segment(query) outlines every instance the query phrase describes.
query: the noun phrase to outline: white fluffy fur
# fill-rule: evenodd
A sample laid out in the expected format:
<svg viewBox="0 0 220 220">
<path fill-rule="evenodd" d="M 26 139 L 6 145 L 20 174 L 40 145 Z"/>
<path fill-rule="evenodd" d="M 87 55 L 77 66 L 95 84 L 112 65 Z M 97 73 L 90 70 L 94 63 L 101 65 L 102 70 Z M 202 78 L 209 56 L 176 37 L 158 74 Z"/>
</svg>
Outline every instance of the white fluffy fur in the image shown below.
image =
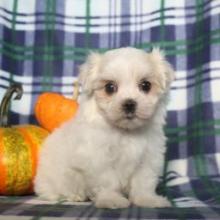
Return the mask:
<svg viewBox="0 0 220 220">
<path fill-rule="evenodd" d="M 41 197 L 48 200 L 58 200 L 63 199 L 71 201 L 83 201 L 90 199 L 95 202 L 96 207 L 109 208 L 119 208 L 128 207 L 130 203 L 140 206 L 149 207 L 163 207 L 171 205 L 167 199 L 156 194 L 155 189 L 158 182 L 158 178 L 161 173 L 164 159 L 165 145 L 165 138 L 163 130 L 166 112 L 166 99 L 170 84 L 174 77 L 174 72 L 158 48 L 149 53 L 133 48 L 120 48 L 102 54 L 92 53 L 81 67 L 79 79 L 82 85 L 82 92 L 79 111 L 76 117 L 65 123 L 48 137 L 44 143 L 35 180 L 35 191 Z M 137 101 L 137 107 L 135 118 L 131 120 L 126 119 L 121 107 L 123 102 L 128 98 Z M 114 95 L 105 94 L 105 84 L 109 81 L 117 82 L 118 90 Z M 152 86 L 151 90 L 147 93 L 140 91 L 138 85 L 143 78 L 151 82 Z"/>
</svg>

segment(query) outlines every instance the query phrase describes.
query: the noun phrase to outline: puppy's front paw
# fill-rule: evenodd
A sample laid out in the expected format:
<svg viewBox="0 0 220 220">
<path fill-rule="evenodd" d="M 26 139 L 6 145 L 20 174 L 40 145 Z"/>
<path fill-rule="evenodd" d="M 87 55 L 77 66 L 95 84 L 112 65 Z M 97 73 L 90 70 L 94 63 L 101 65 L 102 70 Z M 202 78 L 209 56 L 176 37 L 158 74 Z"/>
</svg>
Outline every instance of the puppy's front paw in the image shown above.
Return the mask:
<svg viewBox="0 0 220 220">
<path fill-rule="evenodd" d="M 56 194 L 38 194 L 39 199 L 41 200 L 53 202 L 56 202 L 60 200 L 60 196 Z"/>
<path fill-rule="evenodd" d="M 123 208 L 127 208 L 130 204 L 129 200 L 124 197 L 118 193 L 113 192 L 103 195 L 98 195 L 95 201 L 95 206 L 98 208 L 105 208 L 114 209 Z"/>
<path fill-rule="evenodd" d="M 87 200 L 87 198 L 85 194 L 79 194 L 81 193 L 77 194 L 73 194 L 66 197 L 66 200 L 72 202 L 83 202 Z"/>
<path fill-rule="evenodd" d="M 167 200 L 167 198 L 161 196 L 154 194 L 156 195 L 146 195 L 138 196 L 132 199 L 133 204 L 134 204 L 141 207 L 155 208 L 164 207 L 171 207 L 171 203 Z"/>
</svg>

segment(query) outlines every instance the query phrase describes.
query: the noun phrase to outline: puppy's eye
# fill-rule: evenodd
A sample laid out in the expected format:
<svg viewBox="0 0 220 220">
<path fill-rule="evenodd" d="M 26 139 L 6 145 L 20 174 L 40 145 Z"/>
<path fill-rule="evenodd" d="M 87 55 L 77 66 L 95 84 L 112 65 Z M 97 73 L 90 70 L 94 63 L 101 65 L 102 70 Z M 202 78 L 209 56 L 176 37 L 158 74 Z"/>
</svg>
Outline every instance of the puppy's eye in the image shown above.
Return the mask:
<svg viewBox="0 0 220 220">
<path fill-rule="evenodd" d="M 142 80 L 139 85 L 139 89 L 145 93 L 148 93 L 151 89 L 151 83 L 150 82 L 146 80 Z"/>
<path fill-rule="evenodd" d="M 115 82 L 109 81 L 111 82 L 106 83 L 105 87 L 105 91 L 108 95 L 112 95 L 113 93 L 117 92 L 117 84 Z"/>
</svg>

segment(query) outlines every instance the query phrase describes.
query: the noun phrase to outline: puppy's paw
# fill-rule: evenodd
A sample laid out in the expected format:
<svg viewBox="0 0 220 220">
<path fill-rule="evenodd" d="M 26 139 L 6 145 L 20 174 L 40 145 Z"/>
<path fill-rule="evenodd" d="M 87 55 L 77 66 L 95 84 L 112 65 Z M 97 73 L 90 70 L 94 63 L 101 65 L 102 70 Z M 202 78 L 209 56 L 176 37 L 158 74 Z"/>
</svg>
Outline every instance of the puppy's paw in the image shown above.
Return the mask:
<svg viewBox="0 0 220 220">
<path fill-rule="evenodd" d="M 40 194 L 38 195 L 40 200 L 48 201 L 52 202 L 56 202 L 60 200 L 60 196 L 56 194 Z"/>
<path fill-rule="evenodd" d="M 87 200 L 87 198 L 85 194 L 83 193 L 81 194 L 73 194 L 66 197 L 66 200 L 72 202 L 83 202 Z"/>
<path fill-rule="evenodd" d="M 167 198 L 161 196 L 154 194 L 156 195 L 146 195 L 138 196 L 132 199 L 132 203 L 138 206 L 143 207 L 154 208 L 167 207 L 171 207 L 171 203 L 169 202 Z"/>
<path fill-rule="evenodd" d="M 97 196 L 97 198 L 95 200 L 95 206 L 98 208 L 105 208 L 114 209 L 123 208 L 127 208 L 130 204 L 129 200 L 124 197 L 120 194 L 115 192 L 109 192 L 109 193 L 104 195 L 102 194 Z"/>
</svg>

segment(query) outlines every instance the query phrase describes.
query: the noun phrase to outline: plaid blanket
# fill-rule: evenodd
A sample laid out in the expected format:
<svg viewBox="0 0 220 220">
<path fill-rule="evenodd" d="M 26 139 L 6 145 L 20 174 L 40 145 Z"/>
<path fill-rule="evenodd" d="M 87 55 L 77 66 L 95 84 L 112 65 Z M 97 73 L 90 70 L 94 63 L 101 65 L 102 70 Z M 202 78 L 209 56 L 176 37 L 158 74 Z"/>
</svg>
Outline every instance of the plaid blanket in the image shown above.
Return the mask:
<svg viewBox="0 0 220 220">
<path fill-rule="evenodd" d="M 11 220 L 13 215 L 43 217 L 41 216 L 86 218 L 90 217 L 107 219 L 122 218 L 155 218 L 214 218 L 219 219 L 220 207 L 220 88 L 220 0 L 157 0 L 153 1 L 145 0 L 77 0 L 0 0 L 0 99 L 10 83 L 14 81 L 22 83 L 25 92 L 22 100 L 13 102 L 11 106 L 11 115 L 10 120 L 12 124 L 36 123 L 33 113 L 33 107 L 37 97 L 42 91 L 52 91 L 59 92 L 67 96 L 71 96 L 73 91 L 73 83 L 76 79 L 78 72 L 78 67 L 84 60 L 90 49 L 102 52 L 117 47 L 131 46 L 143 49 L 147 51 L 154 46 L 158 46 L 165 51 L 168 59 L 176 71 L 176 79 L 172 86 L 168 111 L 166 132 L 168 137 L 166 161 L 164 175 L 158 188 L 159 193 L 168 195 L 173 204 L 174 208 L 168 209 L 141 209 L 134 207 L 121 211 L 96 210 L 89 204 L 80 205 L 66 204 L 46 204 L 33 197 L 19 197 L 9 198 L 1 197 L 0 202 L 0 212 L 5 220 L 7 215 Z"/>
</svg>

